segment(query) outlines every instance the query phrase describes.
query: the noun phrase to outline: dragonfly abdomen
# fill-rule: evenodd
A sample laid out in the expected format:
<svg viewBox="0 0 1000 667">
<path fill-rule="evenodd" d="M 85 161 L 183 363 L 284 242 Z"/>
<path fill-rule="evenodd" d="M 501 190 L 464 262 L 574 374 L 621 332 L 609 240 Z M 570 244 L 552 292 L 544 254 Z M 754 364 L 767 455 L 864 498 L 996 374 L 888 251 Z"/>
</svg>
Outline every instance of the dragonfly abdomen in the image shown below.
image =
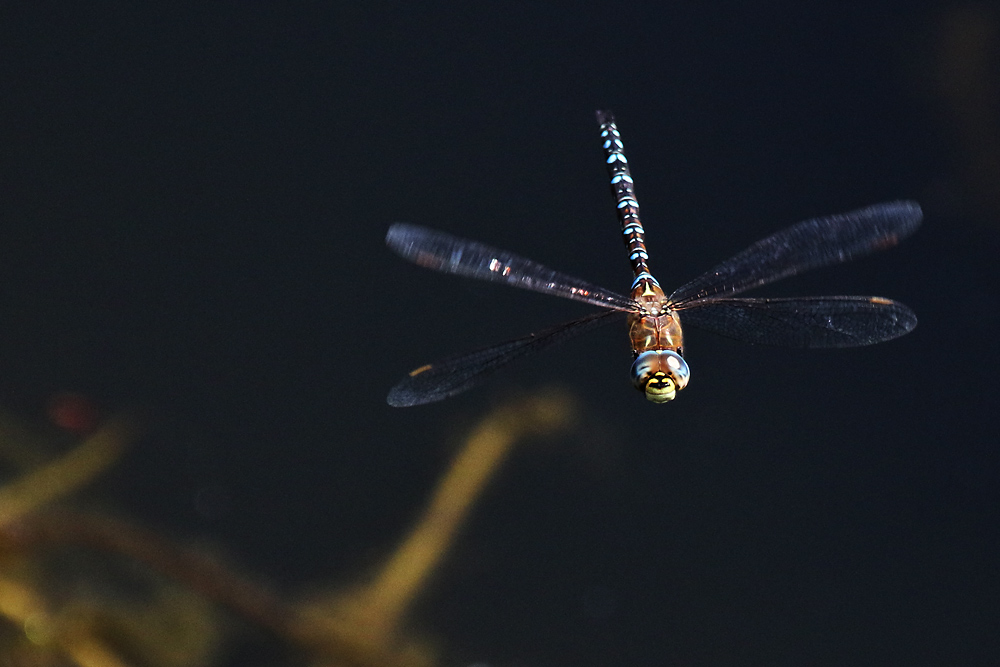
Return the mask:
<svg viewBox="0 0 1000 667">
<path fill-rule="evenodd" d="M 649 292 L 652 286 L 660 287 L 648 268 L 648 255 L 644 241 L 644 231 L 639 215 L 639 206 L 634 193 L 634 185 L 624 153 L 620 134 L 611 113 L 599 111 L 597 115 L 600 124 L 611 189 L 616 201 L 616 209 L 622 228 L 625 243 L 628 249 L 630 262 L 635 278 L 632 287 L 634 293 L 637 287 L 642 292 Z"/>
</svg>

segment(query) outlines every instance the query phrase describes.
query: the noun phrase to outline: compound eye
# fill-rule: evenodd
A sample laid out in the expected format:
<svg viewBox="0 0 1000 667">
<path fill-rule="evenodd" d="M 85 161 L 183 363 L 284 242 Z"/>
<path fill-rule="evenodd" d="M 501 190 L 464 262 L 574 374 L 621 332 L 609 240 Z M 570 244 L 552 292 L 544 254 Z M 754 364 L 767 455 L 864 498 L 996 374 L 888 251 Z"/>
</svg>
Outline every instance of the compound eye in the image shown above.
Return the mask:
<svg viewBox="0 0 1000 667">
<path fill-rule="evenodd" d="M 688 365 L 681 355 L 666 349 L 661 356 L 662 362 L 667 366 L 663 370 L 675 380 L 678 391 L 686 387 L 690 378 L 690 370 Z"/>
</svg>

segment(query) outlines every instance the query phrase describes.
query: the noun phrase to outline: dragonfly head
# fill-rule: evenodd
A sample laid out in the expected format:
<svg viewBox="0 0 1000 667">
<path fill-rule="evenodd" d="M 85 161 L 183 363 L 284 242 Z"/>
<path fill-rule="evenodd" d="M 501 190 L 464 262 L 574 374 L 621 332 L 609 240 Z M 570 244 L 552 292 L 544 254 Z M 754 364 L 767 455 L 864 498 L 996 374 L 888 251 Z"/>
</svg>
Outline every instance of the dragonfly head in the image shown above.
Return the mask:
<svg viewBox="0 0 1000 667">
<path fill-rule="evenodd" d="M 690 374 L 688 365 L 677 352 L 670 350 L 647 350 L 637 356 L 631 367 L 631 378 L 634 386 L 645 393 L 647 400 L 656 403 L 663 403 L 673 400 L 678 392 L 687 386 Z"/>
</svg>

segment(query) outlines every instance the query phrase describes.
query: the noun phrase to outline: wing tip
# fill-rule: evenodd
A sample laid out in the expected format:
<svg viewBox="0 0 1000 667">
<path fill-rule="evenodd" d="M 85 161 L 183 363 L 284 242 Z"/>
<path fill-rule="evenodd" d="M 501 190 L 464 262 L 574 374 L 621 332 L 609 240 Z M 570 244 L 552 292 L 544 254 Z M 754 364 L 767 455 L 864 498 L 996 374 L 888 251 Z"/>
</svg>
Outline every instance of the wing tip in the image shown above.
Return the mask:
<svg viewBox="0 0 1000 667">
<path fill-rule="evenodd" d="M 899 237 L 901 238 L 907 236 L 917 229 L 923 220 L 923 212 L 919 203 L 914 200 L 897 200 L 872 206 L 869 210 L 874 209 L 879 211 L 888 217 L 892 217 L 902 220 L 905 224 L 901 227 Z"/>
<path fill-rule="evenodd" d="M 397 408 L 408 407 L 419 405 L 426 401 L 421 401 L 413 393 L 408 391 L 403 387 L 398 385 L 392 388 L 386 398 L 386 402 L 389 406 Z"/>
<path fill-rule="evenodd" d="M 385 237 L 385 244 L 391 248 L 395 247 L 398 243 L 401 237 L 407 233 L 414 226 L 408 223 L 399 222 L 395 222 L 390 224 Z"/>
</svg>

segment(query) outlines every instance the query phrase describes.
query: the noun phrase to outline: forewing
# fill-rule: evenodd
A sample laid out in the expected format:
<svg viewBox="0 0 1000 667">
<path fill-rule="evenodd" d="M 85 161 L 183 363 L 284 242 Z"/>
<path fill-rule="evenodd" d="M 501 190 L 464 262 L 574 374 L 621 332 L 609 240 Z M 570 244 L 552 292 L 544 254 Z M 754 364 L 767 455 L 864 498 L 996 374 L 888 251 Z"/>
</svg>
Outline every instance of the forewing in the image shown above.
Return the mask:
<svg viewBox="0 0 1000 667">
<path fill-rule="evenodd" d="M 840 348 L 870 345 L 893 339 L 911 331 L 918 324 L 915 314 L 906 305 L 881 297 L 836 296 L 820 297 L 760 299 L 734 298 L 711 299 L 679 312 L 682 325 L 691 325 L 731 338 L 751 343 L 798 348 Z"/>
<path fill-rule="evenodd" d="M 548 268 L 538 263 L 509 252 L 416 225 L 397 222 L 391 226 L 386 237 L 386 244 L 399 255 L 421 266 L 446 273 L 506 284 L 525 289 L 575 300 L 616 310 L 629 311 L 635 310 L 635 305 L 629 298 Z"/>
<path fill-rule="evenodd" d="M 806 220 L 755 243 L 740 253 L 716 266 L 708 272 L 677 289 L 670 297 L 672 307 L 681 308 L 686 304 L 700 299 L 736 294 L 807 270 L 848 261 L 894 245 L 915 231 L 923 217 L 918 203 L 910 201 L 898 201 L 875 205 L 843 214 Z"/>
</svg>

